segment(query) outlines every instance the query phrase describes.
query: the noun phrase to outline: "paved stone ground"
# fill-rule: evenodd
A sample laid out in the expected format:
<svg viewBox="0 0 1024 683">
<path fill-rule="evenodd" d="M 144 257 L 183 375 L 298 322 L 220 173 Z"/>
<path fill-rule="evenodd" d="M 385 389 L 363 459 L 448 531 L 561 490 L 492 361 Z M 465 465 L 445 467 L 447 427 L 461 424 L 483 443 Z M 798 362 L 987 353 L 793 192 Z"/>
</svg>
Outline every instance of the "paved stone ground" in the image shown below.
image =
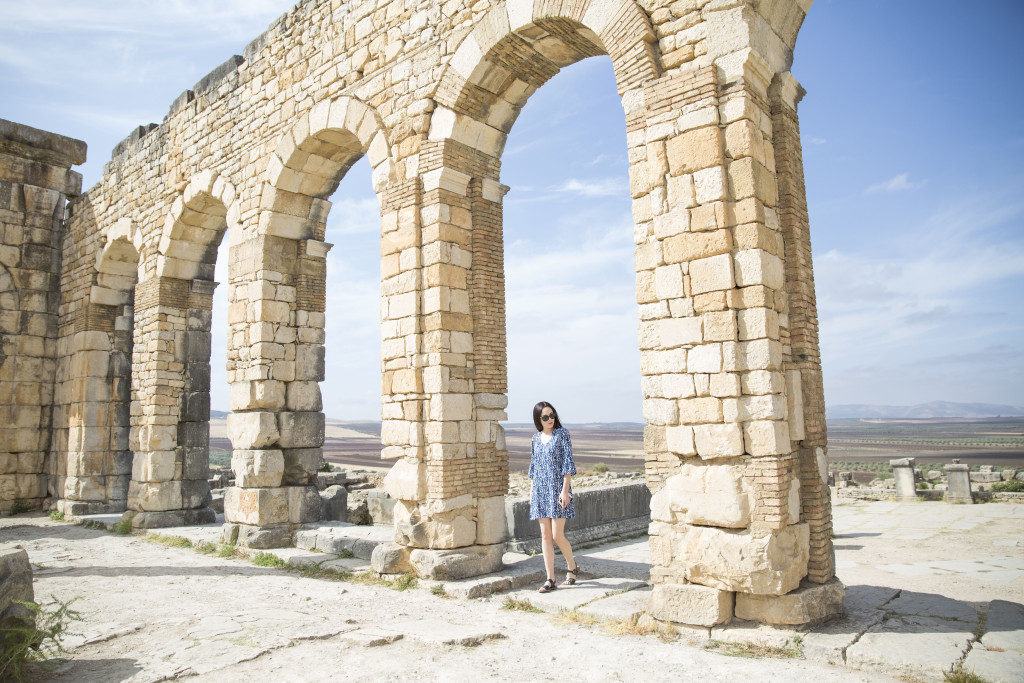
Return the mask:
<svg viewBox="0 0 1024 683">
<path fill-rule="evenodd" d="M 950 506 L 943 503 L 855 502 L 835 506 L 836 553 L 840 579 L 848 586 L 846 618 L 805 633 L 740 623 L 713 629 L 686 629 L 669 643 L 654 635 L 612 635 L 598 622 L 620 623 L 642 611 L 648 546 L 643 538 L 579 550 L 579 560 L 587 573 L 579 585 L 542 596 L 534 591 L 542 576 L 538 558 L 507 554 L 504 576 L 444 584 L 449 595 L 475 595 L 501 587 L 543 611 L 539 613 L 503 610 L 506 593 L 473 599 L 436 597 L 427 585 L 401 592 L 378 586 L 306 578 L 239 559 L 221 558 L 27 515 L 0 519 L 0 539 L 25 546 L 36 569 L 35 595 L 42 603 L 81 596 L 75 605 L 86 616 L 69 642 L 72 660 L 43 679 L 62 681 L 154 681 L 183 678 L 247 681 L 258 675 L 280 680 L 516 680 L 563 677 L 578 680 L 716 680 L 731 677 L 776 681 L 813 678 L 819 681 L 942 680 L 942 672 L 960 660 L 988 681 L 1022 681 L 1024 655 L 1024 506 L 1001 504 Z M 311 563 L 359 572 L 367 561 L 294 549 L 277 553 L 292 565 Z M 802 658 L 743 658 L 721 654 L 733 643 L 755 644 L 762 655 L 771 647 L 790 650 L 798 637 Z M 217 527 L 164 531 L 198 540 L 216 540 Z"/>
</svg>

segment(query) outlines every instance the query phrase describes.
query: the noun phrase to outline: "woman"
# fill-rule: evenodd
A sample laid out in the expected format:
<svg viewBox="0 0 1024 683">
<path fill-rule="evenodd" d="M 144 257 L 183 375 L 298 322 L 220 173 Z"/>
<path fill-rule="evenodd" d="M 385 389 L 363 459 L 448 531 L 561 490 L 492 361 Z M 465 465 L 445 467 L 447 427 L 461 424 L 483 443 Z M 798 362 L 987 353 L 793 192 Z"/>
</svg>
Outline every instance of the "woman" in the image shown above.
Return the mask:
<svg viewBox="0 0 1024 683">
<path fill-rule="evenodd" d="M 551 404 L 543 401 L 534 406 L 533 417 L 538 433 L 533 436 L 531 447 L 531 461 L 528 474 L 532 481 L 531 496 L 531 518 L 539 521 L 547 579 L 538 592 L 549 593 L 557 587 L 554 577 L 554 540 L 566 559 L 568 569 L 566 579 L 562 585 L 575 585 L 580 571 L 579 565 L 574 560 L 571 546 L 564 533 L 566 519 L 576 517 L 570 484 L 570 475 L 576 474 L 569 432 L 561 425 L 557 413 Z"/>
</svg>

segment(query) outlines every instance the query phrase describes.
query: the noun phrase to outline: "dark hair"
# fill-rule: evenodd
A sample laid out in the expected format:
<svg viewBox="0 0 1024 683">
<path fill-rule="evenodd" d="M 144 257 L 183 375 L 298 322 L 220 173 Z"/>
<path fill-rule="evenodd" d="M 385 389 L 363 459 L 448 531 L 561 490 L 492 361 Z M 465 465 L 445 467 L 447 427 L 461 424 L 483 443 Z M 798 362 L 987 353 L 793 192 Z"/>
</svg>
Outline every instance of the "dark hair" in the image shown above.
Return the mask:
<svg viewBox="0 0 1024 683">
<path fill-rule="evenodd" d="M 544 408 L 551 408 L 554 418 L 554 429 L 562 428 L 557 411 L 549 402 L 541 401 L 534 406 L 533 413 L 533 420 L 538 432 L 543 431 L 543 428 L 541 420 L 541 414 Z"/>
</svg>

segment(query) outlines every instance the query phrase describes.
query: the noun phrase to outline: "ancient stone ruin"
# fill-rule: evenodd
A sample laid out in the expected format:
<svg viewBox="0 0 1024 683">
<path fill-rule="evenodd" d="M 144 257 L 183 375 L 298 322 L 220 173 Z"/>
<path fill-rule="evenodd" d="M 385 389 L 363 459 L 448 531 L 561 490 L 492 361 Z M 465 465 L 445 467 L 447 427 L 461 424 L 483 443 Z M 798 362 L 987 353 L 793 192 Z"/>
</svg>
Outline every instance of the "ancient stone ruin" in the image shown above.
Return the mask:
<svg viewBox="0 0 1024 683">
<path fill-rule="evenodd" d="M 318 519 L 320 501 L 313 483 L 325 432 L 319 383 L 324 379 L 325 225 L 332 193 L 353 162 L 367 155 L 381 209 L 382 458 L 394 463 L 385 485 L 395 499 L 395 566 L 420 558 L 421 572 L 447 556 L 490 572 L 501 563 L 508 464 L 501 421 L 507 419 L 501 161 L 505 139 L 527 99 L 561 68 L 593 55 L 610 55 L 625 116 L 635 231 L 647 481 L 651 491 L 652 615 L 666 621 L 708 625 L 739 617 L 793 623 L 819 620 L 842 610 L 842 586 L 834 579 L 830 502 L 823 474 L 826 440 L 814 289 L 797 109 L 803 91 L 790 72 L 794 43 L 811 0 L 678 0 L 668 3 L 621 0 L 509 0 L 497 3 L 304 0 L 234 57 L 175 99 L 162 123 L 141 126 L 115 148 L 100 183 L 85 192 L 72 166 L 85 160 L 84 143 L 8 122 L 0 124 L 0 444 L 0 500 L 6 510 L 17 500 L 75 515 L 122 511 L 136 528 L 212 522 L 207 480 L 211 325 L 214 266 L 220 243 L 227 242 L 228 265 L 230 421 L 236 484 L 226 493 L 224 537 L 253 548 L 289 545 L 297 525 Z"/>
</svg>

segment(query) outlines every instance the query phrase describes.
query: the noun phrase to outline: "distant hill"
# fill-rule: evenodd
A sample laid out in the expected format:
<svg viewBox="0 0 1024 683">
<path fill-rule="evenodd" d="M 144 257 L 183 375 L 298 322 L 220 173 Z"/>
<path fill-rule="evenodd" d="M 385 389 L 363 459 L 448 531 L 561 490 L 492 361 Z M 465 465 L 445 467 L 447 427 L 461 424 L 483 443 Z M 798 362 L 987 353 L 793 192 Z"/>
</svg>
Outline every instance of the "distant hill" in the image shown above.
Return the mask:
<svg viewBox="0 0 1024 683">
<path fill-rule="evenodd" d="M 941 401 L 935 401 L 911 406 L 894 406 L 853 404 L 826 406 L 826 419 L 882 418 L 887 419 L 971 418 L 979 418 L 1003 416 L 1024 416 L 1024 407 L 981 403 L 960 403 Z"/>
</svg>

